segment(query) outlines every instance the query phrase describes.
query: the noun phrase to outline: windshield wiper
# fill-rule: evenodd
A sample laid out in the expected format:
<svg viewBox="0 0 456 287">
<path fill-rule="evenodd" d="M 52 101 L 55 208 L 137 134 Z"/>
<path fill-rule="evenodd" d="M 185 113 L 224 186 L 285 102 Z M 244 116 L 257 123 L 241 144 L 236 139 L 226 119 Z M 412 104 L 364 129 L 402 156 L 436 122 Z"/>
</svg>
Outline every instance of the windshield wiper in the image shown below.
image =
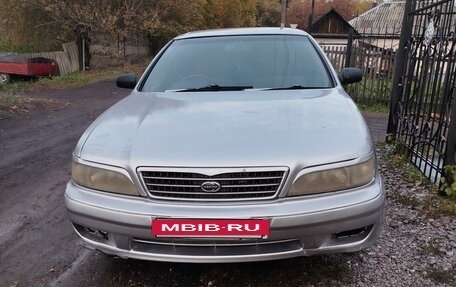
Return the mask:
<svg viewBox="0 0 456 287">
<path fill-rule="evenodd" d="M 271 88 L 263 89 L 263 91 L 269 91 L 286 90 L 302 90 L 323 89 L 327 89 L 330 87 L 323 87 L 309 86 L 293 85 L 293 86 L 277 88 Z"/>
<path fill-rule="evenodd" d="M 204 87 L 197 88 L 193 88 L 178 90 L 175 92 L 195 92 L 214 91 L 242 91 L 247 89 L 251 89 L 254 87 L 250 86 L 222 86 L 214 84 L 213 85 L 209 85 Z"/>
<path fill-rule="evenodd" d="M 277 88 L 272 88 L 266 89 L 264 90 L 269 91 L 286 90 L 293 90 L 310 89 L 318 89 L 318 87 L 306 87 L 299 85 L 293 85 L 293 86 Z"/>
</svg>

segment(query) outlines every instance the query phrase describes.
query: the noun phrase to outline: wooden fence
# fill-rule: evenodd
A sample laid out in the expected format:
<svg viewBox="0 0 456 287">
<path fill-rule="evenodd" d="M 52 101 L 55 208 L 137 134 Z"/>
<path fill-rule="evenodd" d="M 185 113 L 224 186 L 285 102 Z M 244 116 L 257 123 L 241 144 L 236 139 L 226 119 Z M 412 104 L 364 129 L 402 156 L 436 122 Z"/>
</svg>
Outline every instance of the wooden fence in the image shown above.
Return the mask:
<svg viewBox="0 0 456 287">
<path fill-rule="evenodd" d="M 347 46 L 331 45 L 322 45 L 321 47 L 331 62 L 336 71 L 340 71 L 345 67 L 345 63 L 347 48 Z"/>
<path fill-rule="evenodd" d="M 385 48 L 375 47 L 367 45 L 361 41 L 357 41 L 352 47 L 350 64 L 348 66 L 361 68 L 363 75 L 363 81 L 346 87 L 347 91 L 354 100 L 358 102 L 369 103 L 389 104 L 392 91 L 392 79 L 396 54 L 396 49 L 392 48 Z M 346 65 L 347 53 L 347 46 L 335 45 L 322 45 L 321 47 L 326 54 L 336 71 L 341 71 Z"/>
<path fill-rule="evenodd" d="M 63 51 L 48 52 L 34 53 L 27 53 L 21 54 L 29 58 L 39 57 L 43 57 L 55 60 L 59 67 L 60 75 L 65 75 L 79 70 L 79 54 L 77 44 L 74 42 L 71 42 L 62 44 Z"/>
</svg>

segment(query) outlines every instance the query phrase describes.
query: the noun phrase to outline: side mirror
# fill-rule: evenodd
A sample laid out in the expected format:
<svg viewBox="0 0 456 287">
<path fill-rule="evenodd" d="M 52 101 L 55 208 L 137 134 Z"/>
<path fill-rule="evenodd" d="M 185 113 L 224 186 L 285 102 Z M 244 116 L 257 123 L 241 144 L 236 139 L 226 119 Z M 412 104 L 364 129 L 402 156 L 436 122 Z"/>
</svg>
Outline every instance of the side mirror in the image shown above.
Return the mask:
<svg viewBox="0 0 456 287">
<path fill-rule="evenodd" d="M 344 68 L 339 75 L 339 79 L 340 79 L 342 85 L 345 85 L 355 83 L 361 81 L 363 77 L 362 72 L 359 68 Z"/>
<path fill-rule="evenodd" d="M 123 73 L 118 76 L 116 82 L 117 87 L 122 88 L 130 89 L 134 89 L 137 83 L 137 81 L 136 77 L 134 73 Z"/>
</svg>

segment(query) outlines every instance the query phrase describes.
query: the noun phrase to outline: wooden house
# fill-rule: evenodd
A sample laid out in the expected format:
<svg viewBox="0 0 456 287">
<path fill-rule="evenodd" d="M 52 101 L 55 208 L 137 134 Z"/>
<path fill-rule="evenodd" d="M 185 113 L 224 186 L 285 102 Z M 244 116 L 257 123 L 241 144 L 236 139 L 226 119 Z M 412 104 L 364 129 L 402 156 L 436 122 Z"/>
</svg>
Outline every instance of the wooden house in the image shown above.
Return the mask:
<svg viewBox="0 0 456 287">
<path fill-rule="evenodd" d="M 350 29 L 353 29 L 352 25 L 335 9 L 333 8 L 330 10 L 315 21 L 314 21 L 309 29 L 309 33 L 322 45 L 346 45 L 349 34 Z M 354 29 L 354 33 L 358 35 L 356 29 Z"/>
</svg>

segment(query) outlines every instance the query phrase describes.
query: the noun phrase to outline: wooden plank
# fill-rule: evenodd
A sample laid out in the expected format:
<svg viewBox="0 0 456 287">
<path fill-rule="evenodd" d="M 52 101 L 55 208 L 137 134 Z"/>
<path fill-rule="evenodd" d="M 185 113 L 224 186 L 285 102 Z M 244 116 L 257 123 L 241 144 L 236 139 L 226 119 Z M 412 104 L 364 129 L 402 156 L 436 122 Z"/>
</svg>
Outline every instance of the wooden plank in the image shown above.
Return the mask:
<svg viewBox="0 0 456 287">
<path fill-rule="evenodd" d="M 345 59 L 346 47 L 339 45 L 324 45 L 323 44 L 322 49 L 325 53 L 333 66 L 335 70 L 339 70 L 343 67 Z"/>
<path fill-rule="evenodd" d="M 48 58 L 54 60 L 55 60 L 59 67 L 60 75 L 65 75 L 79 70 L 79 57 L 78 48 L 75 42 L 66 43 L 62 44 L 63 51 L 48 52 L 34 53 L 27 53 L 21 54 L 29 58 L 40 57 Z"/>
</svg>

